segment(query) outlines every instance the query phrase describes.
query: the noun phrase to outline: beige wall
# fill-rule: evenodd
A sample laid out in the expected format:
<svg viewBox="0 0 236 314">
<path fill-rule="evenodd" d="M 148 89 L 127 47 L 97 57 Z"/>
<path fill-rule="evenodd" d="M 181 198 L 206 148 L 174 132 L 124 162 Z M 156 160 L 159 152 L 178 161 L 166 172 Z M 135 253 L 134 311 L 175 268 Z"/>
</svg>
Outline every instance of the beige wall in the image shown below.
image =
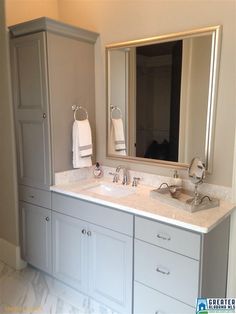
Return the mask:
<svg viewBox="0 0 236 314">
<path fill-rule="evenodd" d="M 96 103 L 97 109 L 96 113 L 97 119 L 97 145 L 98 159 L 108 165 L 116 165 L 121 162 L 109 160 L 105 158 L 105 140 L 106 136 L 105 131 L 105 104 L 106 100 L 105 89 L 105 61 L 104 46 L 110 43 L 135 39 L 173 32 L 213 25 L 223 24 L 223 28 L 222 49 L 221 56 L 218 99 L 217 110 L 214 155 L 214 171 L 207 181 L 222 185 L 231 186 L 232 180 L 233 147 L 234 141 L 234 133 L 236 101 L 235 97 L 235 75 L 236 61 L 235 56 L 236 52 L 235 43 L 236 17 L 236 1 L 215 1 L 209 0 L 205 1 L 191 0 L 180 1 L 142 0 L 96 1 L 62 0 L 58 0 L 60 18 L 64 21 L 99 32 L 101 35 L 96 45 Z M 137 164 L 128 164 L 130 168 L 155 173 L 165 174 L 169 175 L 171 173 L 169 169 Z"/>
<path fill-rule="evenodd" d="M 9 76 L 8 49 L 7 34 L 5 30 L 4 1 L 0 1 L 0 79 L 0 139 L 1 150 L 0 157 L 0 237 L 14 244 L 18 244 L 18 219 L 16 187 L 16 165 L 13 129 L 12 113 L 11 104 Z"/>
<path fill-rule="evenodd" d="M 105 131 L 105 118 L 106 114 L 105 107 L 106 98 L 105 91 L 105 55 L 104 51 L 105 45 L 109 43 L 123 41 L 190 29 L 211 25 L 223 24 L 223 29 L 218 98 L 217 110 L 213 170 L 213 174 L 207 178 L 209 182 L 222 185 L 231 186 L 232 180 L 233 147 L 234 141 L 235 109 L 235 97 L 234 89 L 236 84 L 235 79 L 236 64 L 235 57 L 236 50 L 235 45 L 236 13 L 236 1 L 218 1 L 208 0 L 204 1 L 192 0 L 183 1 L 141 0 L 117 0 L 110 1 L 92 0 L 88 1 L 80 0 L 37 0 L 6 0 L 7 20 L 8 25 L 17 23 L 21 21 L 45 15 L 55 18 L 59 17 L 63 21 L 99 32 L 101 36 L 96 45 L 96 98 L 97 134 L 97 159 L 108 165 L 117 165 L 118 162 L 106 158 Z M 132 163 L 126 163 L 130 168 L 149 172 L 170 175 L 170 169 Z"/>
<path fill-rule="evenodd" d="M 58 4 L 57 0 L 5 0 L 6 5 L 6 21 L 7 25 L 12 25 L 43 16 L 47 16 L 53 18 L 58 19 Z"/>
</svg>

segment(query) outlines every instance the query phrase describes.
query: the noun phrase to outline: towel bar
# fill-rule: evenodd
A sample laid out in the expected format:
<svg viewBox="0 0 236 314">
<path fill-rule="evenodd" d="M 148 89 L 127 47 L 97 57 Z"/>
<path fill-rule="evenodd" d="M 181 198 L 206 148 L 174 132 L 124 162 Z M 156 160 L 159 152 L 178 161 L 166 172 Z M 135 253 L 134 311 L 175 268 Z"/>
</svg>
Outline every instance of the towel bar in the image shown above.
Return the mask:
<svg viewBox="0 0 236 314">
<path fill-rule="evenodd" d="M 111 119 L 112 117 L 113 110 L 114 111 L 116 110 L 119 111 L 120 115 L 120 118 L 122 118 L 122 114 L 121 109 L 117 106 L 110 105 L 111 111 Z"/>
<path fill-rule="evenodd" d="M 86 115 L 86 119 L 88 119 L 88 114 L 87 110 L 83 107 L 82 106 L 72 105 L 72 109 L 74 112 L 74 120 L 78 120 L 76 118 L 76 112 L 79 110 L 85 111 L 84 112 Z"/>
</svg>

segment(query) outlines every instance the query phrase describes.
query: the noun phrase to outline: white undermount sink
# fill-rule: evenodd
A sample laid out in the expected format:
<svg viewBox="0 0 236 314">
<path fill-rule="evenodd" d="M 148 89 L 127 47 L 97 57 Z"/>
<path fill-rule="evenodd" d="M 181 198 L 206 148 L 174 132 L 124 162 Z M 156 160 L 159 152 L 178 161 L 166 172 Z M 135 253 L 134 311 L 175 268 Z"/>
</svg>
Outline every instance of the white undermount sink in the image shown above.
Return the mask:
<svg viewBox="0 0 236 314">
<path fill-rule="evenodd" d="M 95 184 L 84 188 L 83 190 L 86 191 L 91 192 L 104 196 L 111 196 L 117 198 L 119 198 L 127 196 L 135 193 L 135 189 L 131 187 L 124 186 L 115 184 L 115 183 L 100 182 Z"/>
</svg>

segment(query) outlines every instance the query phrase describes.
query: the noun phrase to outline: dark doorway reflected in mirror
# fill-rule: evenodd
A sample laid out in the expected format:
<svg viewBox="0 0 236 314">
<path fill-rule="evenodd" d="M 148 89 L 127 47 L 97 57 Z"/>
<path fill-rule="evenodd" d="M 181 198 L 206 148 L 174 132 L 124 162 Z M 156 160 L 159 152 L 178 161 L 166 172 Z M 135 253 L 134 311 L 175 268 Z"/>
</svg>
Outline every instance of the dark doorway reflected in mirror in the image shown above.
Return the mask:
<svg viewBox="0 0 236 314">
<path fill-rule="evenodd" d="M 139 157 L 170 161 L 178 161 L 179 147 L 179 132 L 180 110 L 181 81 L 182 61 L 182 53 L 183 41 L 179 40 L 160 44 L 161 43 L 138 47 L 136 49 L 136 102 L 136 156 Z"/>
</svg>

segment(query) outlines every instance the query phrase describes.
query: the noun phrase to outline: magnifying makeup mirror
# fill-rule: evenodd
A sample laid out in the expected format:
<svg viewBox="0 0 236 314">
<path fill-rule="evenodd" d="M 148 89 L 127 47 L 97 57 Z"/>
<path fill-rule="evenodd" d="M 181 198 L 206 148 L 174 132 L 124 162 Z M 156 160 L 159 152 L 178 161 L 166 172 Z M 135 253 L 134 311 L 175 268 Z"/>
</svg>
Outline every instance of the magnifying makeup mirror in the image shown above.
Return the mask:
<svg viewBox="0 0 236 314">
<path fill-rule="evenodd" d="M 206 171 L 204 163 L 198 157 L 194 157 L 196 158 L 193 158 L 190 164 L 188 174 L 189 172 L 189 177 L 191 181 L 195 186 L 194 191 L 194 197 L 186 201 L 189 203 L 195 205 L 199 205 L 202 201 L 202 200 L 198 191 L 198 188 L 199 184 L 203 183 L 203 181 L 205 178 L 205 173 Z"/>
</svg>

